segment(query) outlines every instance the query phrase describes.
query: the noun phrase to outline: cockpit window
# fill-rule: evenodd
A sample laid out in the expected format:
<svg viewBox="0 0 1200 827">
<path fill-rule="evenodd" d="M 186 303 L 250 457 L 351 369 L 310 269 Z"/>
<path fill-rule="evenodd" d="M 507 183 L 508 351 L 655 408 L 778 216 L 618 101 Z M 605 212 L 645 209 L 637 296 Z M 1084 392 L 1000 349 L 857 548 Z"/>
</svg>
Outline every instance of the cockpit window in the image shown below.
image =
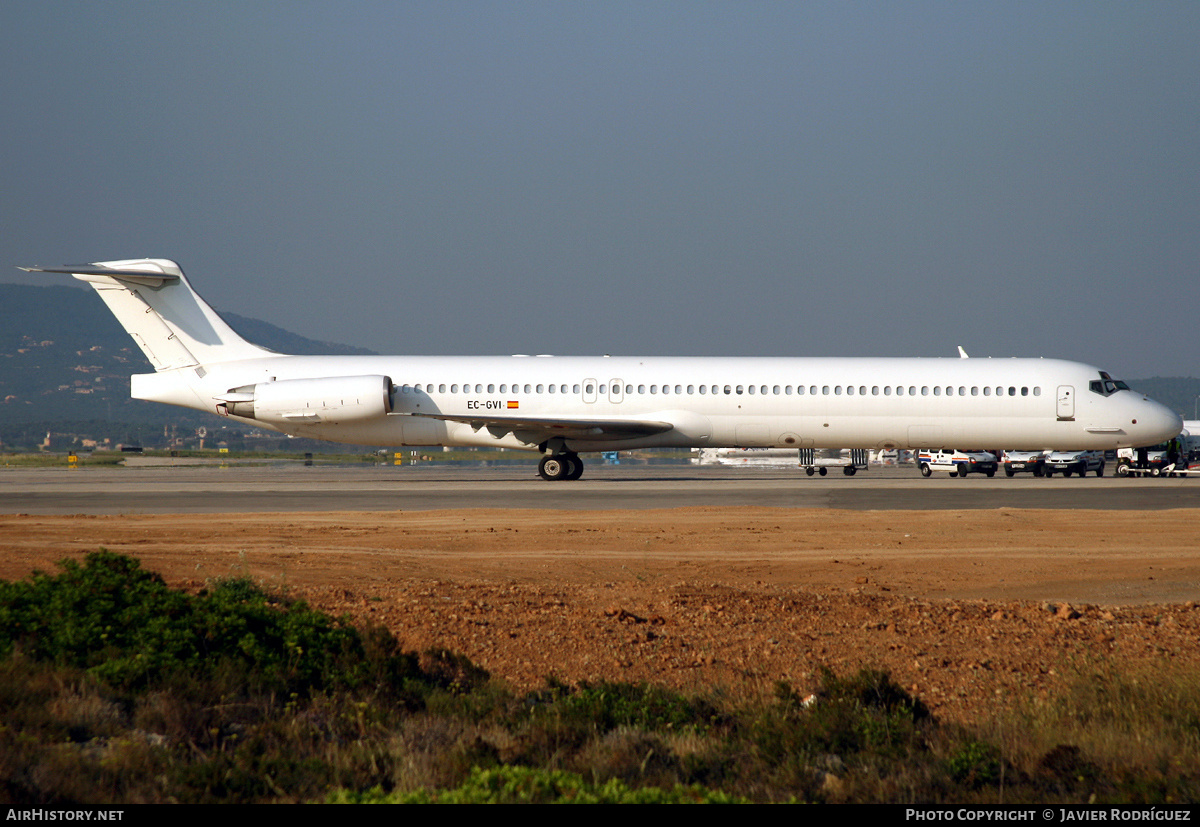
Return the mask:
<svg viewBox="0 0 1200 827">
<path fill-rule="evenodd" d="M 1123 390 L 1129 390 L 1129 386 L 1124 381 L 1112 379 L 1110 375 L 1105 372 L 1101 371 L 1099 380 L 1092 380 L 1089 384 L 1089 389 L 1093 392 L 1103 396 L 1108 396 Z"/>
</svg>

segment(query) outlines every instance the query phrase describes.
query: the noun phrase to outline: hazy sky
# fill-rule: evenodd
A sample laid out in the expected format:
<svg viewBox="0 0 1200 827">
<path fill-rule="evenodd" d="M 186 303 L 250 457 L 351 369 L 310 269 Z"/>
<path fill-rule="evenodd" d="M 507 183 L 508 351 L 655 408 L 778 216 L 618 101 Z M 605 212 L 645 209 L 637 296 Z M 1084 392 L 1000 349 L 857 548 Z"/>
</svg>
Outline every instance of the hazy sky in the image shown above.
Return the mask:
<svg viewBox="0 0 1200 827">
<path fill-rule="evenodd" d="M 394 353 L 523 353 L 671 355 L 953 355 L 960 344 L 973 356 L 1056 356 L 1087 361 L 1124 376 L 1200 375 L 1197 293 L 1200 258 L 1200 2 L 1183 2 L 425 2 L 171 2 L 0 0 L 0 282 L 65 283 L 67 277 L 26 275 L 11 268 L 148 256 L 175 258 L 211 304 L 312 336 Z"/>
</svg>

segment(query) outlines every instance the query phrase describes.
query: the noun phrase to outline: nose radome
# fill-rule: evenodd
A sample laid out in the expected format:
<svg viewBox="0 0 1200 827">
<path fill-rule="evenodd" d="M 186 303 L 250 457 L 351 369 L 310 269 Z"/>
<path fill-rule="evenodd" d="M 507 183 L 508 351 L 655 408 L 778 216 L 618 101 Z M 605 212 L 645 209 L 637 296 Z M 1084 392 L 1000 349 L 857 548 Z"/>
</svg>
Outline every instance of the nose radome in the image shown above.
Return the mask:
<svg viewBox="0 0 1200 827">
<path fill-rule="evenodd" d="M 1138 413 L 1138 426 L 1144 425 L 1148 440 L 1146 444 L 1153 444 L 1171 439 L 1178 435 L 1183 430 L 1183 419 L 1179 414 L 1162 404 L 1145 397 L 1141 404 L 1141 409 Z"/>
</svg>

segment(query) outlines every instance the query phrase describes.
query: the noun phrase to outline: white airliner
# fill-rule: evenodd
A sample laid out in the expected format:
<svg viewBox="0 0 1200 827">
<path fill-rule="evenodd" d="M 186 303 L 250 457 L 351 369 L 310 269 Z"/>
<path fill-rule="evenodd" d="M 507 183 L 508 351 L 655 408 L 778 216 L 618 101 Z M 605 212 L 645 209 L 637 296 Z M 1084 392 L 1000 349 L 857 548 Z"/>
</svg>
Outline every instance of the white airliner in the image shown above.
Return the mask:
<svg viewBox="0 0 1200 827">
<path fill-rule="evenodd" d="M 1156 444 L 1178 435 L 1183 423 L 1178 415 L 1091 366 L 1062 360 L 1017 358 L 782 358 L 299 356 L 278 354 L 244 341 L 196 294 L 176 263 L 163 259 L 134 259 L 55 268 L 37 267 L 21 269 L 68 274 L 93 285 L 157 371 L 131 376 L 132 397 L 204 410 L 298 436 L 365 445 L 428 445 L 502 447 L 541 452 L 540 475 L 547 480 L 577 479 L 584 469 L 578 453 L 652 447 L 911 448 L 1108 449 Z"/>
</svg>

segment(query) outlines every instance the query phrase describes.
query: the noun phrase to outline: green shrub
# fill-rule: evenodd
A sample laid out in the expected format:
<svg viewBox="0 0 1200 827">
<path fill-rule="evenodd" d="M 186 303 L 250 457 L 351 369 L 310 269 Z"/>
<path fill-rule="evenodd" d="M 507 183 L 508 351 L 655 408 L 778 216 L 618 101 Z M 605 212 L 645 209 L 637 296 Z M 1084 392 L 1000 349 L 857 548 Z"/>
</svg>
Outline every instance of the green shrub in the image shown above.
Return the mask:
<svg viewBox="0 0 1200 827">
<path fill-rule="evenodd" d="M 618 804 L 745 803 L 744 799 L 696 786 L 676 786 L 671 789 L 648 787 L 633 789 L 616 779 L 600 784 L 587 783 L 578 774 L 557 770 L 532 769 L 512 766 L 504 766 L 487 770 L 475 769 L 460 787 L 449 790 L 386 794 L 377 788 L 363 793 L 340 791 L 327 799 L 327 803 L 337 803 L 508 804 Z"/>
<path fill-rule="evenodd" d="M 402 653 L 393 637 L 376 629 L 364 636 L 346 622 L 309 608 L 305 603 L 270 596 L 246 578 L 222 582 L 194 597 L 169 589 L 159 575 L 141 570 L 138 560 L 102 550 L 88 554 L 83 564 L 64 560 L 59 576 L 36 573 L 27 581 L 0 584 L 0 657 L 17 652 L 30 659 L 80 668 L 116 687 L 134 688 L 161 682 L 177 672 L 190 680 L 216 680 L 232 690 L 307 694 L 321 689 L 387 687 L 414 697 L 412 683 L 427 684 L 414 655 Z"/>
<path fill-rule="evenodd" d="M 716 709 L 705 700 L 689 698 L 661 687 L 640 683 L 617 682 L 581 683 L 575 688 L 550 680 L 547 690 L 527 696 L 526 703 L 533 718 L 542 720 L 555 719 L 567 726 L 579 726 L 591 732 L 604 733 L 619 727 L 631 727 L 650 731 L 675 730 L 687 727 L 705 729 L 718 722 L 720 717 Z"/>
</svg>

